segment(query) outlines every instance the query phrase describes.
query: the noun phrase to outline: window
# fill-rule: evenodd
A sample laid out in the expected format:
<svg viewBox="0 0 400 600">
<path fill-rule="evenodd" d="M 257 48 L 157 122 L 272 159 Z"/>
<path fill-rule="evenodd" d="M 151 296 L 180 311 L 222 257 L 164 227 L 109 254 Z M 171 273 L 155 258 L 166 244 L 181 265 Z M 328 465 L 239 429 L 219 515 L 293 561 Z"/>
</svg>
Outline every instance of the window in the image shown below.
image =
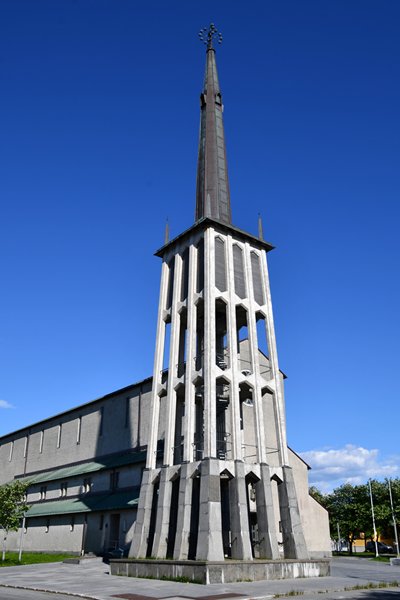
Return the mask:
<svg viewBox="0 0 400 600">
<path fill-rule="evenodd" d="M 62 497 L 66 497 L 67 495 L 68 483 L 66 482 L 62 482 L 60 486 L 60 496 Z"/>
<path fill-rule="evenodd" d="M 40 491 L 40 500 L 45 500 L 46 498 L 47 490 L 47 486 L 41 486 Z"/>
<path fill-rule="evenodd" d="M 13 453 L 14 443 L 12 440 L 10 443 L 9 460 L 10 462 L 12 459 Z"/>
<path fill-rule="evenodd" d="M 118 471 L 114 471 L 110 473 L 110 489 L 112 489 L 112 490 L 117 488 L 119 483 L 119 473 Z"/>
<path fill-rule="evenodd" d="M 100 419 L 99 432 L 99 436 L 101 436 L 103 435 L 103 431 L 104 413 L 104 407 L 101 407 L 100 410 Z"/>
<path fill-rule="evenodd" d="M 126 429 L 129 425 L 130 407 L 130 400 L 132 400 L 128 397 L 125 401 L 125 421 L 124 426 Z"/>
<path fill-rule="evenodd" d="M 58 425 L 57 440 L 57 448 L 60 448 L 61 444 L 62 428 L 62 424 L 60 424 Z"/>
<path fill-rule="evenodd" d="M 77 445 L 79 445 L 81 440 L 81 433 L 82 417 L 80 416 L 77 421 L 77 437 L 76 441 Z"/>
<path fill-rule="evenodd" d="M 88 477 L 83 480 L 83 493 L 87 494 L 88 493 L 91 491 L 92 482 L 91 478 Z"/>
</svg>

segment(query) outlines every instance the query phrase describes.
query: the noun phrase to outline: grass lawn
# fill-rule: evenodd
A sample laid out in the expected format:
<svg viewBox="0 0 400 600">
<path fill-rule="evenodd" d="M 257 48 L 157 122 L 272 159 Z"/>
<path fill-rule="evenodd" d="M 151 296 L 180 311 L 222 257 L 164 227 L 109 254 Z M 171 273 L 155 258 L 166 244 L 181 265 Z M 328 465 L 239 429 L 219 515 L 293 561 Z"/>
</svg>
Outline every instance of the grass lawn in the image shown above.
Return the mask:
<svg viewBox="0 0 400 600">
<path fill-rule="evenodd" d="M 71 554 L 58 554 L 23 552 L 21 562 L 18 561 L 18 552 L 7 552 L 6 555 L 5 561 L 1 561 L 1 554 L 0 557 L 0 567 L 6 567 L 11 566 L 32 564 L 41 563 L 60 562 L 67 558 L 71 558 Z"/>
<path fill-rule="evenodd" d="M 395 557 L 396 555 L 395 554 L 389 555 L 381 555 L 377 557 L 376 557 L 375 553 L 367 552 L 356 552 L 352 554 L 350 554 L 347 552 L 332 552 L 333 556 L 347 557 L 358 558 L 369 558 L 379 562 L 389 562 L 391 557 Z"/>
</svg>

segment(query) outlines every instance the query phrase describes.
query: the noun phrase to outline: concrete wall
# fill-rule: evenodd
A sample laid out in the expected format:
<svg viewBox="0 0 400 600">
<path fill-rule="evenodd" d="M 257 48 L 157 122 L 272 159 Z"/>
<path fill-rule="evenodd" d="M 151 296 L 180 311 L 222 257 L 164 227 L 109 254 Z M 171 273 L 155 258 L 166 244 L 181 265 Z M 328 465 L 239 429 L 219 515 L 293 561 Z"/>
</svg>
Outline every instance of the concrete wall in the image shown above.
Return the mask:
<svg viewBox="0 0 400 600">
<path fill-rule="evenodd" d="M 101 456 L 146 445 L 148 437 L 151 381 L 147 381 L 142 385 L 133 386 L 94 402 L 79 407 L 0 438 L 0 485 L 17 477 L 85 461 L 94 460 Z"/>
<path fill-rule="evenodd" d="M 327 557 L 331 555 L 331 542 L 329 532 L 329 516 L 327 511 L 309 495 L 308 490 L 309 486 L 308 479 L 308 470 L 306 464 L 291 449 L 289 454 L 290 464 L 293 470 L 294 479 L 298 500 L 301 520 L 303 524 L 303 528 L 305 539 L 311 558 Z"/>
</svg>

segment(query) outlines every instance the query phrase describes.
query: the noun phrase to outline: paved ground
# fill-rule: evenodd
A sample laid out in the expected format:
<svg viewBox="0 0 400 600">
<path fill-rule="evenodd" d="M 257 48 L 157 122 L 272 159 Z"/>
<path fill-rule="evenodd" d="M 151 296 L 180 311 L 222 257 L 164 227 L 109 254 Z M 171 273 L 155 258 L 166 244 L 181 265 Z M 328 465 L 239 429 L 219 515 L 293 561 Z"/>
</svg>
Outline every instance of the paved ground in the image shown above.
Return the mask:
<svg viewBox="0 0 400 600">
<path fill-rule="evenodd" d="M 26 600 L 41 600 L 43 595 L 36 596 L 24 591 L 29 589 L 75 595 L 96 600 L 150 600 L 157 599 L 180 600 L 226 600 L 230 598 L 247 598 L 260 600 L 274 596 L 301 595 L 303 600 L 316 600 L 315 595 L 323 593 L 323 600 L 347 600 L 355 598 L 366 600 L 400 600 L 400 588 L 388 590 L 344 591 L 357 585 L 365 585 L 369 582 L 400 582 L 400 566 L 392 567 L 387 563 L 378 563 L 364 558 L 333 558 L 331 577 L 223 584 L 215 584 L 207 586 L 174 582 L 109 576 L 109 567 L 96 558 L 79 565 L 57 563 L 0 568 L 0 600 Z M 60 595 L 57 600 L 63 600 Z"/>
</svg>

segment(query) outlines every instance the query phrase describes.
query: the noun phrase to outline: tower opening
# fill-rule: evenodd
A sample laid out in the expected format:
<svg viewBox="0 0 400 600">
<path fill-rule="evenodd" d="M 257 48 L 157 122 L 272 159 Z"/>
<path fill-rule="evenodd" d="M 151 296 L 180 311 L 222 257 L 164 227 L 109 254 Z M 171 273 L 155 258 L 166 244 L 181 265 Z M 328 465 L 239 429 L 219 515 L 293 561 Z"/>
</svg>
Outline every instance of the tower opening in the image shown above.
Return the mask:
<svg viewBox="0 0 400 600">
<path fill-rule="evenodd" d="M 217 299 L 215 303 L 215 326 L 216 348 L 216 358 L 215 356 L 216 365 L 223 370 L 229 369 L 229 356 L 227 336 L 227 305 L 223 300 Z"/>
<path fill-rule="evenodd" d="M 195 387 L 195 424 L 193 444 L 193 460 L 196 461 L 203 459 L 204 447 L 204 385 L 202 379 L 198 377 Z"/>
<path fill-rule="evenodd" d="M 241 305 L 236 305 L 236 327 L 237 341 L 239 369 L 247 374 L 251 374 L 253 372 L 253 368 L 248 340 L 248 314 L 246 309 Z"/>
<path fill-rule="evenodd" d="M 231 523 L 230 508 L 230 477 L 227 473 L 222 473 L 220 479 L 220 495 L 221 499 L 220 503 L 221 509 L 221 516 L 222 538 L 224 557 L 228 558 L 231 557 L 231 528 L 230 521 Z"/>
<path fill-rule="evenodd" d="M 151 509 L 151 514 L 149 528 L 149 532 L 147 544 L 146 558 L 152 557 L 152 551 L 155 533 L 157 513 L 158 498 L 159 492 L 159 479 L 153 483 L 153 493 Z"/>
<path fill-rule="evenodd" d="M 216 380 L 216 444 L 217 458 L 221 460 L 227 459 L 231 453 L 231 444 L 228 439 L 231 434 L 227 430 L 227 421 L 226 414 L 230 401 L 230 384 L 226 379 L 221 377 Z"/>
<path fill-rule="evenodd" d="M 176 391 L 176 400 L 175 423 L 175 432 L 174 445 L 173 460 L 174 464 L 181 464 L 183 459 L 183 443 L 182 426 L 185 409 L 185 385 L 180 385 Z"/>
<path fill-rule="evenodd" d="M 204 340 L 204 303 L 202 299 L 197 302 L 196 309 L 196 347 L 195 366 L 195 370 L 198 371 L 203 367 Z"/>
<path fill-rule="evenodd" d="M 177 377 L 182 377 L 185 372 L 186 363 L 187 341 L 187 309 L 182 309 L 179 316 L 179 339 L 178 356 L 177 373 Z"/>
<path fill-rule="evenodd" d="M 192 498 L 191 502 L 190 525 L 189 541 L 188 550 L 188 560 L 196 560 L 196 554 L 198 538 L 199 517 L 200 501 L 200 476 L 197 471 L 192 477 Z"/>
<path fill-rule="evenodd" d="M 179 495 L 180 478 L 178 475 L 172 482 L 171 497 L 171 501 L 169 519 L 168 538 L 167 545 L 166 558 L 173 558 L 173 554 L 174 550 L 176 535 L 178 511 Z"/>
<path fill-rule="evenodd" d="M 257 337 L 258 349 L 262 352 L 261 356 L 259 355 L 260 374 L 262 375 L 264 379 L 269 380 L 271 379 L 271 369 L 269 355 L 268 338 L 267 325 L 266 320 L 264 315 L 260 310 L 256 314 L 256 321 Z"/>
</svg>

